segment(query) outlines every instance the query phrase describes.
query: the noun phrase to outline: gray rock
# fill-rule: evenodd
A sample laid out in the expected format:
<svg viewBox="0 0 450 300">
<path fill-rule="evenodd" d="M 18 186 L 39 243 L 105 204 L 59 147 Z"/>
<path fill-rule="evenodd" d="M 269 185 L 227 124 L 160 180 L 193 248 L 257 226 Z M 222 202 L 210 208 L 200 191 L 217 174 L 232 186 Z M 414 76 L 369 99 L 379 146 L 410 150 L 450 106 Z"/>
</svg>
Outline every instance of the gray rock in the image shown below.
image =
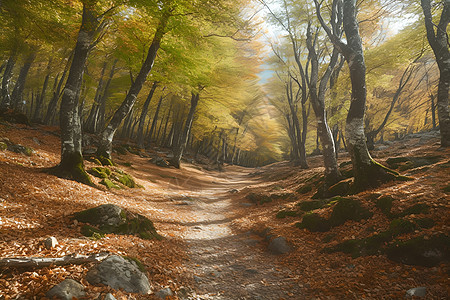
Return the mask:
<svg viewBox="0 0 450 300">
<path fill-rule="evenodd" d="M 172 290 L 168 287 L 167 287 L 165 288 L 164 288 L 155 293 L 155 296 L 162 299 L 166 299 L 166 297 L 173 296 L 173 294 Z"/>
<path fill-rule="evenodd" d="M 58 243 L 56 238 L 54 237 L 49 237 L 43 241 L 44 247 L 47 249 L 51 249 L 55 247 Z"/>
<path fill-rule="evenodd" d="M 110 293 L 108 293 L 104 298 L 104 300 L 116 300 L 116 298 Z"/>
<path fill-rule="evenodd" d="M 74 298 L 80 298 L 85 296 L 84 287 L 83 285 L 72 279 L 67 279 L 56 285 L 53 287 L 46 293 L 46 297 L 51 298 L 55 297 L 58 299 L 67 300 L 71 300 Z"/>
<path fill-rule="evenodd" d="M 272 253 L 277 254 L 283 254 L 287 253 L 291 251 L 291 247 L 289 246 L 285 237 L 277 237 L 271 241 L 268 247 L 268 248 Z"/>
<path fill-rule="evenodd" d="M 114 289 L 123 289 L 127 292 L 133 293 L 148 294 L 152 288 L 146 276 L 139 269 L 134 262 L 127 260 L 120 256 L 111 256 L 87 272 L 86 278 L 90 284 L 96 285 L 99 284 L 104 284 L 109 286 Z"/>
<path fill-rule="evenodd" d="M 408 290 L 406 293 L 406 297 L 413 297 L 411 296 L 420 297 L 425 297 L 426 295 L 426 287 L 416 287 L 418 288 L 413 288 Z"/>
</svg>

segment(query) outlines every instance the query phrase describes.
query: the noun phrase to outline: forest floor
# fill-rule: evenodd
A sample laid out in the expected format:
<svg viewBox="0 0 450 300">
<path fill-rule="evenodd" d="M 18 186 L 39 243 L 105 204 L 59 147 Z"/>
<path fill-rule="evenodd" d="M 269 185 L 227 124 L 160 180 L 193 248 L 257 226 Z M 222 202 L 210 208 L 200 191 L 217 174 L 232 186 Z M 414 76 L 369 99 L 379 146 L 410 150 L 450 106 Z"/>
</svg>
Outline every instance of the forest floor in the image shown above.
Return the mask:
<svg viewBox="0 0 450 300">
<path fill-rule="evenodd" d="M 449 266 L 446 262 L 432 267 L 407 265 L 391 261 L 382 253 L 354 258 L 344 253 L 324 253 L 323 249 L 348 239 L 363 238 L 389 228 L 391 220 L 378 210 L 372 198 L 387 194 L 394 199 L 392 212 L 399 212 L 418 203 L 426 203 L 429 211 L 406 216 L 411 220 L 421 217 L 433 219 L 435 224 L 430 228 L 419 228 L 398 237 L 404 240 L 419 236 L 432 237 L 438 234 L 450 234 L 449 194 L 444 192 L 450 178 L 449 166 L 450 151 L 440 149 L 436 135 L 417 136 L 380 147 L 373 153 L 375 158 L 383 164 L 388 157 L 405 156 L 438 156 L 438 161 L 432 164 L 411 169 L 401 173 L 414 177 L 412 181 L 387 183 L 378 188 L 351 197 L 362 200 L 373 215 L 370 219 L 359 221 L 349 221 L 326 232 L 312 232 L 295 226 L 301 219 L 301 215 L 276 218 L 280 211 L 294 210 L 299 203 L 310 200 L 315 190 L 298 192 L 307 180 L 323 172 L 320 156 L 309 158 L 310 170 L 300 170 L 285 162 L 256 169 L 228 166 L 221 172 L 197 165 L 185 163 L 181 169 L 159 167 L 149 162 L 149 158 L 130 153 L 114 156 L 117 167 L 132 175 L 143 188 L 110 190 L 100 184 L 94 188 L 47 174 L 42 171 L 59 163 L 60 142 L 55 128 L 0 124 L 0 137 L 33 148 L 34 152 L 30 157 L 9 151 L 0 151 L 0 257 L 59 257 L 73 253 L 86 254 L 106 251 L 116 254 L 138 258 L 144 265 L 155 292 L 167 286 L 176 294 L 170 299 L 232 299 L 377 299 L 403 298 L 408 289 L 423 286 L 427 288 L 427 299 L 446 299 L 450 293 Z M 84 277 L 91 264 L 23 270 L 0 269 L 0 299 L 42 299 L 47 291 L 65 278 L 73 278 L 87 287 L 88 299 L 96 299 L 101 293 L 110 292 L 118 299 L 154 299 L 154 295 L 143 296 L 113 290 L 107 287 L 90 285 Z M 70 217 L 71 213 L 106 203 L 112 203 L 151 218 L 163 240 L 145 240 L 132 236 L 108 235 L 103 239 L 94 240 L 81 236 L 80 227 Z M 288 253 L 276 256 L 266 249 L 270 239 L 279 236 L 285 237 L 293 250 Z M 56 237 L 59 243 L 54 249 L 46 250 L 41 241 L 50 236 Z M 266 195 L 272 201 L 258 205 L 251 201 L 251 194 Z M 331 214 L 330 206 L 314 211 L 323 216 Z M 341 155 L 340 162 L 349 161 L 348 157 Z M 94 163 L 86 162 L 86 168 L 94 167 Z"/>
</svg>

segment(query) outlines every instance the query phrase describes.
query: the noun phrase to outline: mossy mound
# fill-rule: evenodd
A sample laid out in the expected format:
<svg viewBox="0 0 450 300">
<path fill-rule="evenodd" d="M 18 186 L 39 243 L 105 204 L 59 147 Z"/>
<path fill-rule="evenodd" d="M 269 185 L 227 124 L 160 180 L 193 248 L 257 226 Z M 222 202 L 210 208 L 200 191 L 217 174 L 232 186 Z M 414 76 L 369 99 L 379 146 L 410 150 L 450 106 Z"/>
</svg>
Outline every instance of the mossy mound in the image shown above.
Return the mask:
<svg viewBox="0 0 450 300">
<path fill-rule="evenodd" d="M 346 198 L 337 198 L 338 201 L 333 209 L 331 216 L 329 220 L 331 226 L 335 227 L 344 224 L 348 220 L 359 221 L 363 219 L 367 219 L 371 217 L 372 213 L 366 209 L 361 206 L 360 202 L 352 199 Z"/>
<path fill-rule="evenodd" d="M 300 210 L 305 211 L 310 211 L 324 207 L 328 202 L 329 201 L 321 200 L 309 200 L 311 201 L 306 201 L 300 202 L 296 205 L 298 206 Z"/>
<path fill-rule="evenodd" d="M 316 232 L 325 232 L 329 230 L 330 230 L 330 225 L 329 221 L 315 213 L 309 213 L 304 215 L 301 223 L 297 223 L 296 226 L 299 228 L 304 229 L 308 229 L 309 231 Z"/>
<path fill-rule="evenodd" d="M 7 148 L 8 150 L 16 153 L 20 153 L 25 155 L 27 156 L 31 156 L 34 152 L 34 151 L 31 147 L 25 146 L 18 144 L 14 144 L 7 146 Z"/>
<path fill-rule="evenodd" d="M 439 156 L 424 156 L 422 157 L 402 157 L 390 158 L 386 160 L 386 162 L 391 168 L 398 169 L 401 171 L 404 171 L 420 167 L 427 165 L 434 164 L 438 162 L 443 158 Z"/>
<path fill-rule="evenodd" d="M 308 184 L 304 185 L 297 189 L 296 192 L 300 194 L 305 194 L 311 191 L 312 191 L 312 185 Z"/>
<path fill-rule="evenodd" d="M 437 235 L 427 239 L 423 236 L 409 240 L 396 242 L 389 246 L 386 251 L 388 258 L 394 261 L 409 265 L 418 265 L 428 267 L 432 267 L 438 265 L 440 262 L 449 260 L 450 246 L 450 238 L 442 233 L 441 235 Z"/>
<path fill-rule="evenodd" d="M 100 165 L 107 166 L 115 166 L 115 165 L 112 161 L 112 160 L 106 157 L 102 156 L 97 156 L 98 161 L 102 164 Z"/>
<path fill-rule="evenodd" d="M 5 151 L 7 148 L 8 147 L 6 143 L 2 142 L 0 142 L 0 151 Z"/>
<path fill-rule="evenodd" d="M 435 221 L 433 219 L 429 218 L 419 218 L 421 219 L 416 219 L 415 222 L 420 228 L 423 228 L 428 229 L 434 227 L 435 223 Z"/>
<path fill-rule="evenodd" d="M 379 198 L 378 198 L 376 202 L 376 207 L 380 209 L 383 213 L 384 214 L 389 217 L 391 216 L 391 211 L 393 204 L 394 199 L 390 196 L 383 196 Z"/>
<path fill-rule="evenodd" d="M 382 233 L 370 236 L 370 237 L 362 239 L 357 239 L 347 240 L 332 247 L 328 247 L 323 250 L 323 252 L 328 253 L 341 252 L 349 254 L 354 258 L 365 255 L 373 255 L 378 254 L 383 252 L 381 248 L 393 238 L 389 232 L 382 232 Z"/>
<path fill-rule="evenodd" d="M 281 210 L 276 214 L 276 218 L 281 218 L 279 219 L 286 218 L 287 216 L 291 217 L 295 217 L 299 215 L 299 212 L 298 212 L 294 210 Z"/>
<path fill-rule="evenodd" d="M 141 215 L 130 212 L 112 204 L 105 204 L 96 207 L 75 213 L 72 217 L 78 221 L 89 224 L 91 226 L 83 226 L 81 230 L 83 235 L 91 237 L 107 234 L 137 235 L 143 239 L 161 239 L 161 236 L 157 233 L 152 221 Z"/>
<path fill-rule="evenodd" d="M 122 184 L 130 188 L 134 188 L 138 187 L 138 186 L 134 180 L 130 175 L 123 173 L 125 174 L 120 174 L 120 175 L 114 178 L 115 179 Z"/>
<path fill-rule="evenodd" d="M 419 203 L 407 208 L 402 212 L 401 211 L 400 216 L 405 216 L 415 214 L 425 214 L 429 212 L 429 207 L 427 204 L 423 203 Z"/>
<path fill-rule="evenodd" d="M 99 183 L 105 186 L 109 189 L 113 189 L 111 188 L 117 189 L 121 189 L 121 186 L 118 185 L 114 183 L 114 182 L 107 178 L 103 178 L 105 179 L 102 179 Z"/>
<path fill-rule="evenodd" d="M 246 196 L 247 199 L 256 204 L 262 204 L 267 203 L 272 201 L 272 199 L 270 196 L 263 194 L 255 193 L 251 193 Z"/>
<path fill-rule="evenodd" d="M 391 222 L 389 228 L 389 232 L 393 235 L 391 236 L 395 236 L 412 232 L 416 229 L 416 225 L 410 221 L 409 220 L 401 219 L 396 219 Z"/>
<path fill-rule="evenodd" d="M 107 178 L 112 174 L 111 170 L 105 167 L 94 167 L 90 169 L 87 172 L 92 175 L 99 178 Z"/>
</svg>

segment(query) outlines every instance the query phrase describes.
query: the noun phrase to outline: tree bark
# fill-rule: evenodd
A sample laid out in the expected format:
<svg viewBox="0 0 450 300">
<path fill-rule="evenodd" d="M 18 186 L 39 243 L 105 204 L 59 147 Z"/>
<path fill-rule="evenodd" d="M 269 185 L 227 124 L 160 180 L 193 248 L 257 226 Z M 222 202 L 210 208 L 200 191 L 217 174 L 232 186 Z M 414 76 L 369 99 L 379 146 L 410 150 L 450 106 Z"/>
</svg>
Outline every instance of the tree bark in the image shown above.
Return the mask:
<svg viewBox="0 0 450 300">
<path fill-rule="evenodd" d="M 16 56 L 13 52 L 9 58 L 6 65 L 2 80 L 1 95 L 1 101 L 0 110 L 6 110 L 11 108 L 11 100 L 10 89 L 11 79 L 13 75 L 13 70 L 16 60 Z"/>
<path fill-rule="evenodd" d="M 450 76 L 450 53 L 448 43 L 447 28 L 450 21 L 450 0 L 443 0 L 444 5 L 436 31 L 435 32 L 431 11 L 431 0 L 421 0 L 421 4 L 425 19 L 425 24 L 428 41 L 434 53 L 438 66 L 440 74 L 436 104 L 438 113 L 439 125 L 441 137 L 441 147 L 450 147 L 450 119 L 449 98 Z"/>
<path fill-rule="evenodd" d="M 47 67 L 47 73 L 45 78 L 44 81 L 40 97 L 38 97 L 32 119 L 34 121 L 32 122 L 36 122 L 40 123 L 42 121 L 41 116 L 41 112 L 42 108 L 45 98 L 46 90 L 47 92 L 48 83 L 51 71 L 50 66 L 51 68 L 52 59 L 50 59 L 48 64 Z"/>
<path fill-rule="evenodd" d="M 97 152 L 97 156 L 102 156 L 111 160 L 112 144 L 115 132 L 123 120 L 131 110 L 135 103 L 138 95 L 149 74 L 153 67 L 157 52 L 160 46 L 160 43 L 165 33 L 166 28 L 170 15 L 170 11 L 165 10 L 161 18 L 150 47 L 148 51 L 146 59 L 142 66 L 138 75 L 132 84 L 122 104 L 114 114 L 111 120 L 101 134 L 101 138 Z"/>
<path fill-rule="evenodd" d="M 51 125 L 53 122 L 54 118 L 56 114 L 56 110 L 59 98 L 60 97 L 62 84 L 64 83 L 65 78 L 73 57 L 73 53 L 72 53 L 68 61 L 61 77 L 58 83 L 57 88 L 53 90 L 53 95 L 48 105 L 46 114 L 44 120 L 44 124 Z M 55 81 L 57 80 L 56 78 Z"/>
<path fill-rule="evenodd" d="M 96 126 L 100 103 L 99 105 L 99 100 L 101 96 L 102 92 L 103 84 L 103 79 L 107 64 L 107 62 L 104 62 L 102 68 L 100 77 L 96 92 L 90 111 L 89 115 L 84 125 L 84 130 L 85 132 L 94 133 L 96 132 Z"/>
<path fill-rule="evenodd" d="M 152 141 L 152 136 L 157 124 L 159 112 L 161 107 L 162 101 L 164 99 L 163 95 L 161 95 L 158 103 L 157 106 L 152 122 L 148 135 L 148 142 L 147 147 L 149 147 Z"/>
<path fill-rule="evenodd" d="M 72 62 L 64 89 L 61 102 L 60 113 L 61 141 L 61 161 L 59 165 L 54 168 L 54 174 L 78 181 L 90 185 L 94 185 L 84 169 L 82 150 L 82 135 L 80 118 L 78 112 L 78 103 L 84 70 L 89 52 L 94 39 L 94 36 L 99 25 L 99 21 L 94 9 L 96 1 L 87 1 L 83 3 L 83 10 L 82 21 L 74 51 Z"/>
<path fill-rule="evenodd" d="M 317 87 L 319 76 L 319 59 L 315 47 L 315 42 L 313 42 L 313 37 L 311 33 L 311 27 L 309 23 L 307 33 L 307 46 L 311 60 L 311 71 L 309 83 L 310 97 L 310 101 L 316 116 L 317 124 L 317 134 L 320 140 L 322 148 L 325 171 L 325 182 L 324 191 L 336 183 L 341 179 L 341 175 L 338 166 L 336 157 L 334 139 L 331 131 L 328 125 L 326 112 L 325 101 L 326 88 L 333 70 L 337 63 L 339 56 L 339 52 L 334 47 L 327 69 L 320 80 L 319 87 Z"/>
<path fill-rule="evenodd" d="M 331 30 L 325 23 L 320 13 L 320 7 L 318 0 L 314 0 L 319 21 L 336 48 L 342 53 L 346 60 L 348 65 L 352 87 L 351 96 L 351 102 L 346 121 L 346 145 L 352 161 L 353 171 L 354 177 L 353 192 L 357 192 L 372 187 L 377 187 L 380 183 L 394 179 L 399 174 L 382 166 L 374 161 L 369 153 L 366 142 L 366 137 L 364 131 L 364 119 L 366 103 L 366 70 L 361 38 L 359 34 L 359 28 L 357 19 L 356 0 L 343 0 L 343 28 L 346 36 L 347 44 L 341 41 L 339 37 L 331 32 Z"/>
<path fill-rule="evenodd" d="M 146 119 L 148 112 L 150 103 L 158 84 L 156 80 L 153 84 L 144 104 L 142 110 L 139 120 L 139 122 L 137 134 L 137 143 L 139 148 L 144 148 L 144 138 L 145 140 L 144 131 L 145 119 Z"/>
<path fill-rule="evenodd" d="M 36 52 L 32 51 L 26 58 L 24 63 L 20 71 L 19 76 L 16 82 L 15 86 L 11 95 L 11 104 L 14 108 L 16 110 L 23 113 L 24 108 L 25 106 L 23 102 L 23 91 L 25 87 L 26 79 L 27 77 L 32 64 L 36 56 Z"/>
<path fill-rule="evenodd" d="M 171 160 L 170 163 L 177 168 L 180 168 L 180 165 L 181 159 L 187 143 L 187 139 L 192 126 L 192 124 L 196 108 L 198 104 L 199 98 L 199 93 L 192 93 L 191 100 L 191 104 L 189 112 L 185 122 L 185 125 L 179 141 L 176 146 L 174 150 L 174 156 Z"/>
</svg>

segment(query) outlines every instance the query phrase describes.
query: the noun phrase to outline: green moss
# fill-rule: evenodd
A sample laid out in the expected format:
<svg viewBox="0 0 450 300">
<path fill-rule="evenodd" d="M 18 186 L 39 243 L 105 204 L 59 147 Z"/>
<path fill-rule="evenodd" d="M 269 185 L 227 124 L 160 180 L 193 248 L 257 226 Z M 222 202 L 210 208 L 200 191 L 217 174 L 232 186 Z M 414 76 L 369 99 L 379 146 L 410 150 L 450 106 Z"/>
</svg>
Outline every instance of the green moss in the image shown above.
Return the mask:
<svg viewBox="0 0 450 300">
<path fill-rule="evenodd" d="M 247 199 L 256 204 L 262 204 L 267 203 L 272 201 L 272 199 L 270 196 L 261 194 L 253 193 L 251 193 L 246 196 Z"/>
<path fill-rule="evenodd" d="M 276 215 L 276 218 L 284 218 L 288 216 L 293 217 L 298 216 L 297 211 L 289 210 L 283 210 L 279 211 Z"/>
<path fill-rule="evenodd" d="M 443 191 L 446 193 L 450 193 L 450 184 L 447 185 L 447 186 L 443 188 Z"/>
<path fill-rule="evenodd" d="M 423 203 L 418 203 L 404 210 L 400 215 L 401 216 L 405 216 L 413 214 L 425 214 L 429 212 L 429 207 L 427 204 Z"/>
<path fill-rule="evenodd" d="M 136 215 L 131 218 L 128 215 L 125 222 L 119 225 L 115 231 L 115 233 L 122 234 L 133 234 L 137 235 L 143 239 L 148 239 L 146 240 L 155 239 L 162 239 L 162 237 L 157 233 L 152 221 L 140 215 Z"/>
<path fill-rule="evenodd" d="M 109 189 L 113 188 L 116 189 L 121 189 L 121 187 L 113 182 L 107 178 L 104 178 L 101 182 L 100 180 L 100 184 L 104 185 Z"/>
<path fill-rule="evenodd" d="M 310 211 L 324 207 L 324 206 L 327 202 L 328 201 L 320 200 L 309 200 L 311 201 L 306 201 L 300 202 L 296 205 L 298 206 L 300 210 L 305 211 Z"/>
<path fill-rule="evenodd" d="M 391 196 L 383 196 L 379 198 L 376 203 L 376 207 L 380 209 L 386 216 L 390 217 L 391 215 L 392 204 L 394 200 Z"/>
<path fill-rule="evenodd" d="M 111 170 L 105 167 L 94 167 L 90 169 L 87 172 L 96 177 L 101 178 L 108 178 L 111 174 Z"/>
<path fill-rule="evenodd" d="M 328 247 L 324 249 L 324 252 L 331 253 L 337 252 L 341 252 L 349 254 L 354 258 L 364 255 L 373 255 L 381 253 L 384 245 L 389 242 L 393 238 L 389 232 L 382 232 L 382 233 L 374 235 L 364 239 L 357 239 L 347 240 L 332 247 Z"/>
<path fill-rule="evenodd" d="M 3 142 L 0 142 L 0 151 L 5 151 L 7 148 L 7 144 Z"/>
<path fill-rule="evenodd" d="M 116 178 L 118 182 L 119 182 L 124 185 L 130 188 L 136 188 L 137 186 L 136 182 L 134 180 L 130 175 L 126 174 L 121 174 Z"/>
<path fill-rule="evenodd" d="M 83 157 L 80 152 L 64 152 L 61 161 L 59 165 L 49 170 L 49 173 L 53 174 L 59 177 L 70 179 L 90 186 L 94 186 L 94 185 L 84 168 Z"/>
<path fill-rule="evenodd" d="M 304 216 L 301 223 L 296 224 L 296 226 L 302 229 L 308 229 L 309 231 L 316 232 L 325 232 L 329 230 L 330 229 L 330 225 L 328 221 L 317 214 L 313 213 L 311 213 L 304 215 Z"/>
<path fill-rule="evenodd" d="M 301 194 L 305 194 L 311 191 L 312 191 L 312 185 L 306 184 L 308 185 L 303 185 L 303 186 L 296 190 L 296 192 Z"/>
<path fill-rule="evenodd" d="M 395 236 L 412 232 L 414 231 L 416 227 L 415 224 L 407 220 L 403 219 L 395 219 L 390 223 L 389 230 L 392 235 Z"/>
<path fill-rule="evenodd" d="M 104 156 L 98 156 L 97 158 L 103 166 L 112 166 L 116 165 L 112 162 L 112 160 Z"/>
<path fill-rule="evenodd" d="M 146 269 L 144 265 L 138 258 L 127 256 L 121 256 L 125 259 L 135 264 L 136 264 L 136 265 L 141 272 L 146 272 Z"/>
<path fill-rule="evenodd" d="M 426 229 L 431 228 L 435 225 L 435 221 L 433 219 L 429 218 L 419 218 L 421 219 L 416 219 L 415 222 L 420 228 L 424 228 Z"/>
<path fill-rule="evenodd" d="M 438 265 L 441 262 L 449 259 L 450 238 L 444 234 L 432 236 L 431 238 L 419 237 L 405 241 L 398 241 L 389 246 L 386 251 L 388 258 L 394 261 L 410 265 L 417 265 L 431 267 Z"/>
<path fill-rule="evenodd" d="M 331 216 L 329 221 L 331 226 L 338 226 L 344 224 L 348 220 L 360 221 L 360 220 L 368 218 L 372 216 L 371 212 L 361 206 L 359 202 L 355 200 L 347 198 L 340 198 L 337 203 L 333 209 Z"/>
<path fill-rule="evenodd" d="M 105 232 L 95 227 L 88 225 L 87 226 L 86 224 L 81 227 L 81 234 L 82 234 L 87 237 L 89 237 L 95 240 L 101 239 L 101 238 L 105 237 Z"/>
</svg>

